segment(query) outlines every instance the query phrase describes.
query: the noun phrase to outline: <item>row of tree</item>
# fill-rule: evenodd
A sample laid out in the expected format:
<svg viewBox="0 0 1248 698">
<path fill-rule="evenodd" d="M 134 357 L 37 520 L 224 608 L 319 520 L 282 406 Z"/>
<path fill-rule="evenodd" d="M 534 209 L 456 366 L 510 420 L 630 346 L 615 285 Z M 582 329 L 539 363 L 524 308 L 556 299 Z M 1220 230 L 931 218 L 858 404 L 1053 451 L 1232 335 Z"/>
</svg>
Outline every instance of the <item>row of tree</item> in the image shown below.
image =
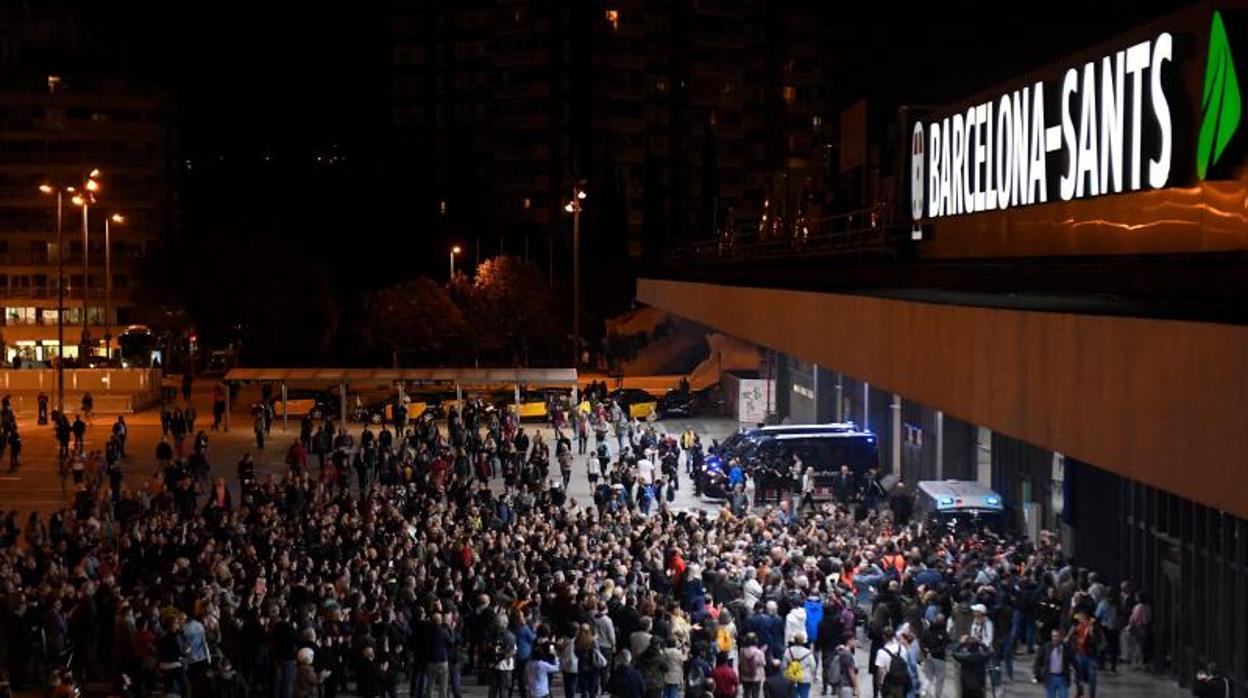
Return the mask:
<svg viewBox="0 0 1248 698">
<path fill-rule="evenodd" d="M 445 286 L 423 276 L 364 294 L 349 331 L 360 340 L 364 364 L 421 364 L 454 363 L 463 365 L 501 363 L 519 366 L 567 358 L 571 339 L 567 332 L 569 303 L 563 303 L 538 269 L 517 256 L 498 256 L 481 262 L 473 276 L 459 275 Z"/>
</svg>

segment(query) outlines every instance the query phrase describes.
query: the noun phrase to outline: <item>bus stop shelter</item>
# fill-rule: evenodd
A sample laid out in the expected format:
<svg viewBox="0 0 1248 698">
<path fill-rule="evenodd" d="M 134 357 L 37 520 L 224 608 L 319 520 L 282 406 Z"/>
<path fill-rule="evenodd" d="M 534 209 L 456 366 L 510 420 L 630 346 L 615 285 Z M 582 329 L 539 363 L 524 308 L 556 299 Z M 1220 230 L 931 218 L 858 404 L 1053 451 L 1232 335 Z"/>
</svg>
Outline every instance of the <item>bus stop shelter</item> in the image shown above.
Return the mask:
<svg viewBox="0 0 1248 698">
<path fill-rule="evenodd" d="M 463 386 L 496 386 L 512 388 L 515 402 L 519 407 L 521 387 L 571 388 L 573 406 L 578 402 L 578 376 L 576 368 L 409 368 L 389 369 L 321 368 L 233 368 L 224 375 L 226 407 L 224 427 L 228 431 L 230 425 L 231 389 L 235 384 L 272 383 L 280 386 L 283 409 L 283 430 L 288 426 L 287 391 L 290 387 L 323 389 L 336 386 L 339 392 L 340 418 L 342 425 L 347 423 L 347 392 L 350 385 L 357 384 L 377 385 L 388 383 L 397 387 L 401 399 L 404 386 L 410 382 L 454 384 L 457 400 L 462 400 Z"/>
</svg>

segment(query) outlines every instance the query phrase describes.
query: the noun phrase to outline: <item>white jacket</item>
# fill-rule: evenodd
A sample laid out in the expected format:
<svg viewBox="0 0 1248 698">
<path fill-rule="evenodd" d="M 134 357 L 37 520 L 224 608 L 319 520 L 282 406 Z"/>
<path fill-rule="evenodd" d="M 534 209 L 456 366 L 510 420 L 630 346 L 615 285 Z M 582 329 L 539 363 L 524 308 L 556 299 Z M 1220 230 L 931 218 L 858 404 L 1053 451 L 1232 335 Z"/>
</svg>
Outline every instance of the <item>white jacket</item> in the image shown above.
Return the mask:
<svg viewBox="0 0 1248 698">
<path fill-rule="evenodd" d="M 807 615 L 803 606 L 798 606 L 790 610 L 785 620 L 784 641 L 786 646 L 793 642 L 794 637 L 799 633 L 805 636 Z"/>
</svg>

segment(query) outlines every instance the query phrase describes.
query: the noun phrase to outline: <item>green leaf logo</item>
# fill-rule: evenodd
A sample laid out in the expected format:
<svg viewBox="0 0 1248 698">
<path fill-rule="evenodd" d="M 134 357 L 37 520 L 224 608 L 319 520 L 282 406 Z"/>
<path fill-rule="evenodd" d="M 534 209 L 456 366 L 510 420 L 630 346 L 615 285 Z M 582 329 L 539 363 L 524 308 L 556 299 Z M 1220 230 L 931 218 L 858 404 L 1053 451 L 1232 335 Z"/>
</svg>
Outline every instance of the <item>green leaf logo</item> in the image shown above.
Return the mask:
<svg viewBox="0 0 1248 698">
<path fill-rule="evenodd" d="M 1219 12 L 1214 10 L 1210 33 L 1202 100 L 1202 120 L 1197 143 L 1197 175 L 1203 180 L 1211 166 L 1216 164 L 1238 127 L 1241 118 L 1242 102 L 1230 46 L 1225 27 Z"/>
</svg>

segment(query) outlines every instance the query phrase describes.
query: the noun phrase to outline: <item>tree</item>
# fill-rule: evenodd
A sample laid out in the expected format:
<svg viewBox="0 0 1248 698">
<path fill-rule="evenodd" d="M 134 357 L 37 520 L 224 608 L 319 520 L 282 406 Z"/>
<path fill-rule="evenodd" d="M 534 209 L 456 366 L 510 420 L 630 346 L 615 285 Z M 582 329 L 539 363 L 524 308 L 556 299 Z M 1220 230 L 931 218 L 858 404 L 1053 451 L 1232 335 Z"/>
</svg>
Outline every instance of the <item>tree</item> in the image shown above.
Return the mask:
<svg viewBox="0 0 1248 698">
<path fill-rule="evenodd" d="M 179 281 L 162 291 L 169 295 L 165 304 L 171 311 L 182 304 L 206 346 L 221 346 L 238 336 L 240 326 L 250 364 L 313 365 L 324 363 L 339 321 L 340 307 L 332 286 L 330 269 L 307 257 L 294 245 L 259 234 L 224 243 L 205 236 L 188 239 L 178 251 L 165 257 L 166 273 Z M 160 294 L 162 289 L 147 289 Z M 156 302 L 148 296 L 146 303 Z"/>
<path fill-rule="evenodd" d="M 427 277 L 422 276 L 406 282 L 390 286 L 365 294 L 361 316 L 363 332 L 369 344 L 389 355 L 411 352 L 420 355 L 428 362 L 447 355 L 461 341 L 466 324 L 463 313 L 446 289 Z"/>
<path fill-rule="evenodd" d="M 515 256 L 499 256 L 485 260 L 478 266 L 468 299 L 468 313 L 478 325 L 481 349 L 509 354 L 513 363 L 524 363 L 534 348 L 563 346 L 559 305 L 545 278 L 536 267 Z"/>
</svg>

